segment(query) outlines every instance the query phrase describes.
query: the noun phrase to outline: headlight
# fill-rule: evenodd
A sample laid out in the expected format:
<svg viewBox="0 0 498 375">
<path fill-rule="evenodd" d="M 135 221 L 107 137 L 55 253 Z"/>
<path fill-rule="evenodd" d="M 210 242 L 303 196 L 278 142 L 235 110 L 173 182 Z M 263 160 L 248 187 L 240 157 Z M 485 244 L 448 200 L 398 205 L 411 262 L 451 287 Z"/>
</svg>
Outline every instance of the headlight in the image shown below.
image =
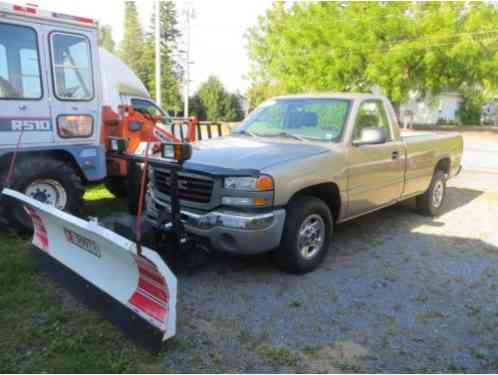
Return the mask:
<svg viewBox="0 0 498 375">
<path fill-rule="evenodd" d="M 225 189 L 239 190 L 244 191 L 268 191 L 273 190 L 274 186 L 272 177 L 267 176 L 261 176 L 257 177 L 229 177 L 225 178 L 224 183 Z"/>
<path fill-rule="evenodd" d="M 93 117 L 88 115 L 64 115 L 58 117 L 57 121 L 58 133 L 61 138 L 85 138 L 90 137 L 93 133 Z"/>
</svg>

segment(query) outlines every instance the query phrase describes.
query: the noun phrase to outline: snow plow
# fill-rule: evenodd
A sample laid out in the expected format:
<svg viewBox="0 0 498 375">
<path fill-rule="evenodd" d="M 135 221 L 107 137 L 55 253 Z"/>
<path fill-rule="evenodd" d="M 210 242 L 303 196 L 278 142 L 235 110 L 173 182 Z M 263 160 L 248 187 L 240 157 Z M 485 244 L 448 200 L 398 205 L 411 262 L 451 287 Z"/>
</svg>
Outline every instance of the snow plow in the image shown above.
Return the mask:
<svg viewBox="0 0 498 375">
<path fill-rule="evenodd" d="M 177 279 L 158 252 L 142 245 L 141 213 L 143 203 L 139 203 L 139 213 L 131 231 L 135 238 L 131 240 L 99 224 L 96 219 L 84 220 L 19 192 L 8 188 L 8 179 L 5 188 L 1 191 L 0 198 L 14 201 L 23 206 L 33 222 L 33 253 L 41 270 L 46 273 L 88 305 L 101 312 L 103 316 L 122 329 L 126 336 L 152 351 L 159 351 L 162 343 L 176 334 L 176 317 Z M 177 172 L 182 168 L 183 162 L 190 157 L 192 150 L 190 144 L 179 144 L 165 143 L 161 145 L 161 158 L 155 157 L 130 155 L 122 152 L 127 149 L 125 140 L 111 139 L 109 147 L 114 151 L 113 156 L 135 163 L 144 163 L 139 202 L 143 202 L 147 167 L 151 163 L 170 169 L 172 181 L 172 204 L 171 209 L 163 213 L 163 223 L 171 229 L 167 239 L 163 239 L 161 250 L 173 253 L 185 251 L 190 244 L 186 237 L 180 217 L 179 199 L 175 188 Z M 11 166 L 14 168 L 15 158 Z"/>
<path fill-rule="evenodd" d="M 141 342 L 148 348 L 157 347 L 163 341 L 175 335 L 176 329 L 176 307 L 177 281 L 175 276 L 157 253 L 146 247 L 141 247 L 141 255 L 138 250 L 137 244 L 101 226 L 96 222 L 81 219 L 15 191 L 5 188 L 1 194 L 17 201 L 24 206 L 33 222 L 34 229 L 32 246 L 39 265 L 65 287 L 89 304 L 104 313 L 105 317 L 118 325 L 128 336 Z"/>
</svg>

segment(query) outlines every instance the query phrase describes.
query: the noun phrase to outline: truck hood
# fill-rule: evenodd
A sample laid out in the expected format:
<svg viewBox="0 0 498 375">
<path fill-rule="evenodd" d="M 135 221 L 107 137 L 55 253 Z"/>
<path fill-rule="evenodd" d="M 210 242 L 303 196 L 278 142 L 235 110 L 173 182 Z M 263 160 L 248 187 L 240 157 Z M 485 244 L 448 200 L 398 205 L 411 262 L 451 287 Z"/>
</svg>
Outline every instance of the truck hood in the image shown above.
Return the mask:
<svg viewBox="0 0 498 375">
<path fill-rule="evenodd" d="M 222 138 L 208 140 L 194 144 L 192 158 L 184 165 L 188 168 L 190 164 L 200 164 L 231 169 L 249 169 L 262 170 L 274 165 L 323 153 L 329 152 L 328 148 L 319 145 L 303 142 L 298 143 L 279 141 L 273 138 L 270 140 L 259 138 L 255 138 L 235 137 L 231 136 Z"/>
</svg>

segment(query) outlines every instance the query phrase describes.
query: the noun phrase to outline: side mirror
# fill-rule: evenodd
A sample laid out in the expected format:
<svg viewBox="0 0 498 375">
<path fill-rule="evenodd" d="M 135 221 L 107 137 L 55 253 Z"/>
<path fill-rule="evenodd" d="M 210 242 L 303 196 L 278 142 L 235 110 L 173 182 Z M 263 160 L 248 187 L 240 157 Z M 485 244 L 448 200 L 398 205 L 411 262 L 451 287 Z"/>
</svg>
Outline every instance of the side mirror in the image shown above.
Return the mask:
<svg viewBox="0 0 498 375">
<path fill-rule="evenodd" d="M 387 141 L 387 136 L 384 128 L 371 127 L 367 127 L 362 129 L 361 135 L 360 139 L 353 141 L 353 145 L 358 146 L 365 145 L 382 144 Z"/>
</svg>

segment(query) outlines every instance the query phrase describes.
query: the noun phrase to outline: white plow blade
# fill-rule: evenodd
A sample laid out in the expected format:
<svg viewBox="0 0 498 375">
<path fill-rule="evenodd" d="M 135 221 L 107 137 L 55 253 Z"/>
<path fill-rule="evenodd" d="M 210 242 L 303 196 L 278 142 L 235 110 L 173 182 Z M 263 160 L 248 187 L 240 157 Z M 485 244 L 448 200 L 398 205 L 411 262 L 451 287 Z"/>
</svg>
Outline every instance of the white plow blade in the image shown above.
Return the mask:
<svg viewBox="0 0 498 375">
<path fill-rule="evenodd" d="M 44 253 L 57 261 L 115 301 L 125 307 L 124 313 L 129 312 L 140 317 L 156 330 L 160 330 L 162 342 L 176 334 L 176 311 L 177 279 L 157 253 L 143 246 L 142 257 L 138 256 L 135 243 L 93 222 L 86 221 L 35 200 L 21 193 L 5 188 L 2 193 L 19 201 L 23 204 L 33 220 L 34 228 L 33 245 Z M 127 325 L 136 328 L 141 325 L 136 321 Z M 114 317 L 119 321 L 123 317 Z M 117 311 L 124 312 L 121 307 Z"/>
</svg>

